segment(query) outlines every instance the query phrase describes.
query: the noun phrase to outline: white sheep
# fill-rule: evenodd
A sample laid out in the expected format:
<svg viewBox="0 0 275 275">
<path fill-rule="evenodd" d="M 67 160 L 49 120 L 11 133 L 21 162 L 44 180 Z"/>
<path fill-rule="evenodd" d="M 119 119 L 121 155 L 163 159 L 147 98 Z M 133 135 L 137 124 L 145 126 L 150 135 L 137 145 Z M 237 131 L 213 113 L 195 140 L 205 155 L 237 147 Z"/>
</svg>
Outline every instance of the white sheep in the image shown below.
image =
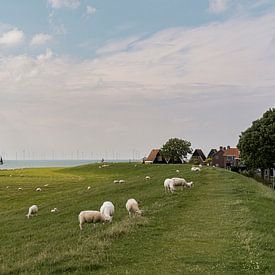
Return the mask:
<svg viewBox="0 0 275 275">
<path fill-rule="evenodd" d="M 193 187 L 193 182 L 191 181 L 192 182 L 188 182 L 184 185 L 189 188 Z"/>
<path fill-rule="evenodd" d="M 33 205 L 30 207 L 29 208 L 27 216 L 26 214 L 27 218 L 30 218 L 30 216 L 36 215 L 38 211 L 38 206 L 37 205 Z"/>
<path fill-rule="evenodd" d="M 130 217 L 133 214 L 141 215 L 142 213 L 143 212 L 139 209 L 138 204 L 138 203 L 135 199 L 131 198 L 132 199 L 128 199 L 128 201 L 126 203 L 126 208 L 129 214 Z"/>
<path fill-rule="evenodd" d="M 193 167 L 192 166 L 191 171 L 197 172 L 200 172 L 202 170 L 198 167 Z"/>
<path fill-rule="evenodd" d="M 175 191 L 174 184 L 174 183 L 173 179 L 168 178 L 164 180 L 164 184 L 165 192 L 169 192 L 173 193 Z"/>
<path fill-rule="evenodd" d="M 146 176 L 145 178 L 146 180 L 150 180 L 152 178 L 150 176 Z"/>
<path fill-rule="evenodd" d="M 44 187 L 48 187 L 49 184 L 45 184 Z"/>
<path fill-rule="evenodd" d="M 91 186 L 89 186 L 88 185 L 87 190 L 90 190 L 91 188 Z"/>
<path fill-rule="evenodd" d="M 101 214 L 102 214 L 105 216 L 106 220 L 110 221 L 108 222 L 112 222 L 112 220 L 114 215 L 115 209 L 113 203 L 109 201 L 105 201 L 102 205 L 100 209 Z"/>
<path fill-rule="evenodd" d="M 105 216 L 98 211 L 90 210 L 85 210 L 87 211 L 82 211 L 80 212 L 78 217 L 79 221 L 79 226 L 81 230 L 84 223 L 93 223 L 95 227 L 96 222 L 97 223 L 104 223 L 108 221 L 109 220 L 106 220 Z"/>
<path fill-rule="evenodd" d="M 119 182 L 120 184 L 125 183 L 125 180 L 119 180 Z"/>
<path fill-rule="evenodd" d="M 119 182 L 119 180 L 114 180 L 113 182 L 114 184 L 118 184 Z"/>
<path fill-rule="evenodd" d="M 181 171 L 177 170 L 176 169 L 176 173 L 179 173 Z"/>
<path fill-rule="evenodd" d="M 38 187 L 37 189 L 36 187 L 36 191 L 41 192 L 42 190 L 42 189 Z"/>
<path fill-rule="evenodd" d="M 183 178 L 179 178 L 175 177 L 171 179 L 174 181 L 173 187 L 174 185 L 174 187 L 177 186 L 183 186 L 181 187 L 185 186 L 185 185 L 187 181 Z"/>
<path fill-rule="evenodd" d="M 21 191 L 24 189 L 20 187 L 19 186 L 18 190 Z"/>
<path fill-rule="evenodd" d="M 55 213 L 59 211 L 57 210 L 59 209 L 55 208 L 51 210 L 51 213 Z"/>
</svg>

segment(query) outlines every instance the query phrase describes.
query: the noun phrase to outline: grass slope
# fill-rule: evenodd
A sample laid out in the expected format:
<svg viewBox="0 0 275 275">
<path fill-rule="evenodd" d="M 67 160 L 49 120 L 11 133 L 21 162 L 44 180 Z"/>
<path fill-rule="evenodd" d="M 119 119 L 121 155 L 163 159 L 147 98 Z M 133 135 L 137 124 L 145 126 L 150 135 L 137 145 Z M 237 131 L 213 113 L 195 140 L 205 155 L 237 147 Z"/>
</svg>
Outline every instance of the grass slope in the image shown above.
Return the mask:
<svg viewBox="0 0 275 275">
<path fill-rule="evenodd" d="M 54 274 L 63 273 L 138 274 L 250 274 L 275 273 L 275 193 L 251 179 L 221 169 L 205 168 L 199 173 L 191 172 L 189 165 L 166 165 L 114 164 L 100 169 L 96 164 L 66 169 L 29 169 L 0 172 L 0 274 Z M 111 200 L 117 207 L 113 224 L 97 225 L 95 229 L 90 225 L 84 225 L 84 230 L 80 232 L 77 219 L 79 211 L 89 209 L 94 210 L 99 209 L 104 200 Z M 194 180 L 195 188 L 179 190 L 174 194 L 164 194 L 163 182 L 166 177 L 182 176 L 188 180 Z M 135 197 L 144 211 L 144 217 L 129 219 L 125 206 L 126 199 Z M 28 206 L 36 203 L 39 207 L 39 215 L 29 220 L 26 217 Z M 116 185 L 112 183 L 116 179 L 126 179 L 126 184 Z M 55 214 L 49 211 L 56 206 L 61 211 Z M 41 187 L 43 192 L 35 192 L 36 187 Z M 151 180 L 145 180 L 146 175 L 151 176 Z M 22 187 L 23 191 L 18 191 L 18 187 Z M 87 191 L 89 185 L 92 189 Z M 180 173 L 175 173 L 178 168 Z"/>
</svg>

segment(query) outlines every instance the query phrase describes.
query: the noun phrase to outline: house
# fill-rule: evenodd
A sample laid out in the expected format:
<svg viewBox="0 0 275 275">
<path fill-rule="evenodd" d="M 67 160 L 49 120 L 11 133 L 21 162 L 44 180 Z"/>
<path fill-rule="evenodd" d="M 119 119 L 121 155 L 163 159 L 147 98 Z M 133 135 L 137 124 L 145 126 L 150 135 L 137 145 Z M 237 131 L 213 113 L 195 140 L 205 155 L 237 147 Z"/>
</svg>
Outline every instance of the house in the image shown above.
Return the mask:
<svg viewBox="0 0 275 275">
<path fill-rule="evenodd" d="M 161 154 L 161 150 L 159 149 L 152 149 L 150 153 L 146 159 L 145 162 L 145 164 L 156 163 L 184 163 L 184 161 L 182 161 L 178 158 L 172 159 L 174 158 L 166 158 Z"/>
<path fill-rule="evenodd" d="M 162 155 L 161 154 L 160 149 L 152 149 L 150 153 L 147 158 L 146 157 L 145 163 L 166 163 L 166 162 Z"/>
<path fill-rule="evenodd" d="M 240 150 L 239 152 L 238 148 L 230 148 L 230 146 L 227 146 L 227 149 L 225 150 L 223 155 L 224 159 L 224 168 L 226 168 L 230 169 L 232 167 L 237 167 L 239 163 L 240 159 Z"/>
<path fill-rule="evenodd" d="M 219 150 L 215 153 L 212 156 L 212 165 L 218 167 L 224 168 L 224 157 L 223 157 L 225 149 L 227 148 L 220 146 Z"/>
<path fill-rule="evenodd" d="M 195 150 L 192 155 L 190 159 L 190 161 L 196 163 L 194 162 L 199 162 L 197 163 L 203 165 L 205 160 L 206 160 L 206 158 L 202 150 L 200 149 L 195 149 Z"/>
<path fill-rule="evenodd" d="M 213 155 L 218 152 L 217 149 L 211 149 L 207 157 L 207 158 L 211 158 L 212 160 Z"/>
<path fill-rule="evenodd" d="M 212 157 L 212 165 L 223 168 L 231 169 L 231 167 L 235 167 L 238 166 L 240 158 L 240 153 L 238 149 L 239 148 L 232 148 L 229 146 L 227 146 L 227 148 L 220 146 L 220 148 Z"/>
</svg>

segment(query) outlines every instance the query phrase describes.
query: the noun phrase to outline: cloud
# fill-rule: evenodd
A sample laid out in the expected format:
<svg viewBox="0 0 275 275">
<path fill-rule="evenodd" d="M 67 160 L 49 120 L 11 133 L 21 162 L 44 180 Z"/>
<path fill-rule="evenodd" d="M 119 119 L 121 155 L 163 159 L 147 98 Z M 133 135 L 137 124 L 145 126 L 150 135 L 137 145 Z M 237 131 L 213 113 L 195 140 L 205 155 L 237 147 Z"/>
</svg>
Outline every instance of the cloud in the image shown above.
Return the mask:
<svg viewBox="0 0 275 275">
<path fill-rule="evenodd" d="M 16 28 L 13 29 L 4 33 L 0 36 L 0 46 L 9 47 L 13 47 L 18 45 L 22 43 L 24 39 L 24 35 L 23 31 L 19 30 Z"/>
<path fill-rule="evenodd" d="M 88 5 L 86 8 L 86 15 L 94 15 L 96 13 L 97 9 L 95 7 Z"/>
<path fill-rule="evenodd" d="M 51 6 L 52 8 L 56 9 L 65 8 L 69 8 L 73 9 L 77 8 L 80 4 L 80 0 L 48 0 L 48 2 Z"/>
<path fill-rule="evenodd" d="M 209 0 L 209 11 L 213 13 L 220 13 L 225 11 L 228 7 L 229 1 L 231 0 Z"/>
<path fill-rule="evenodd" d="M 52 39 L 53 39 L 51 35 L 42 33 L 41 33 L 34 35 L 30 43 L 31 46 L 40 46 L 46 44 L 48 42 L 52 41 Z"/>
<path fill-rule="evenodd" d="M 99 153 L 105 150 L 125 153 L 126 159 L 135 147 L 145 154 L 152 147 L 160 146 L 171 136 L 182 137 L 191 141 L 193 146 L 202 148 L 229 144 L 235 146 L 239 133 L 263 112 L 274 103 L 270 99 L 274 95 L 275 79 L 275 57 L 274 43 L 275 17 L 273 12 L 259 17 L 236 17 L 225 22 L 215 23 L 193 28 L 178 28 L 166 29 L 146 37 L 140 36 L 120 40 L 110 41 L 98 51 L 98 57 L 81 61 L 71 60 L 67 57 L 55 55 L 50 49 L 35 58 L 29 55 L 7 56 L 0 56 L 0 111 L 2 119 L 0 126 L 1 137 L 7 151 L 20 150 L 22 146 L 36 150 L 52 150 L 54 145 L 61 150 L 71 151 L 75 148 Z M 9 125 L 14 125 L 12 131 Z"/>
</svg>

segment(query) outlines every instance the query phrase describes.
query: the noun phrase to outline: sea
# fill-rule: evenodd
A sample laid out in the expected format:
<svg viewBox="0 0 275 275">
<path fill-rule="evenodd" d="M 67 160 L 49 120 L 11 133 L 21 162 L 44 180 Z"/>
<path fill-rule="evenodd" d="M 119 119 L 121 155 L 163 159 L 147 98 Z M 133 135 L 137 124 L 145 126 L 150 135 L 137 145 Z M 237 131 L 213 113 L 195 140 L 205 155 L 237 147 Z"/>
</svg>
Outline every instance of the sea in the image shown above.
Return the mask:
<svg viewBox="0 0 275 275">
<path fill-rule="evenodd" d="M 7 169 L 11 169 L 30 168 L 36 168 L 57 167 L 70 167 L 77 166 L 94 163 L 101 163 L 101 160 L 4 160 L 4 161 L 3 165 L 0 165 L 0 170 Z M 106 160 L 106 162 L 129 162 L 129 160 Z"/>
</svg>

